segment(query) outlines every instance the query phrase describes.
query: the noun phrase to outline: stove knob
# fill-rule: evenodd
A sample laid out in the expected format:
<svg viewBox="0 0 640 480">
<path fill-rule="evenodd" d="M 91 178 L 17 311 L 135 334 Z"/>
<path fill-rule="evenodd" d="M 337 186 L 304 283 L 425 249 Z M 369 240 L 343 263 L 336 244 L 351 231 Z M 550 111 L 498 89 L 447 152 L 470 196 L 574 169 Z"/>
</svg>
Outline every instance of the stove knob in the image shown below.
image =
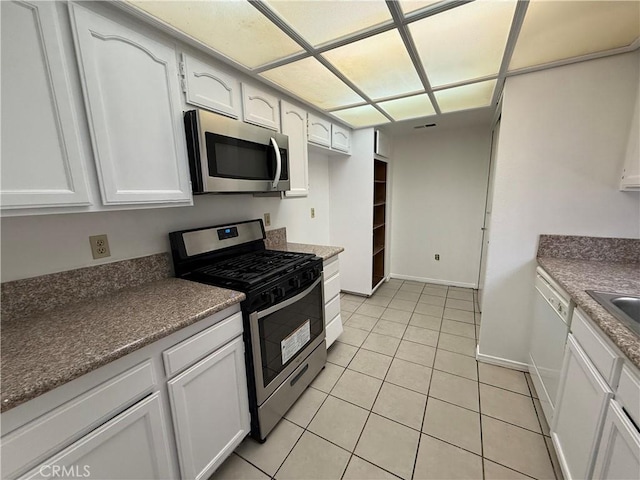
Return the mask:
<svg viewBox="0 0 640 480">
<path fill-rule="evenodd" d="M 276 298 L 284 297 L 285 295 L 285 289 L 282 287 L 276 287 L 275 289 L 274 287 L 273 293 Z"/>
<path fill-rule="evenodd" d="M 289 284 L 295 288 L 299 288 L 301 284 L 300 278 L 296 276 L 292 278 L 291 278 L 289 282 Z"/>
<path fill-rule="evenodd" d="M 271 304 L 275 302 L 275 294 L 272 292 L 263 292 L 261 296 L 263 300 Z"/>
</svg>

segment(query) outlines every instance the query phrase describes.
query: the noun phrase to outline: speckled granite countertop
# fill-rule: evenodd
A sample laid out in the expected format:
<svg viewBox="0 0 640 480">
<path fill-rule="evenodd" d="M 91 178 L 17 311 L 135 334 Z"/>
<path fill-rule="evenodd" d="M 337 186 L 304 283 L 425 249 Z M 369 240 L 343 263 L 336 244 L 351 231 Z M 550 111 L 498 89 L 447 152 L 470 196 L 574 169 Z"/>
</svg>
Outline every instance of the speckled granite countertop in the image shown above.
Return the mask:
<svg viewBox="0 0 640 480">
<path fill-rule="evenodd" d="M 314 245 L 310 244 L 290 243 L 286 243 L 286 245 L 279 245 L 272 248 L 275 250 L 279 250 L 303 253 L 311 253 L 326 260 L 344 251 L 344 247 Z"/>
<path fill-rule="evenodd" d="M 211 315 L 244 300 L 245 294 L 175 278 L 167 278 L 132 288 L 128 288 L 97 298 L 53 309 L 46 312 L 2 322 L 1 346 L 2 350 L 1 411 L 5 411 L 55 388 Z"/>
<path fill-rule="evenodd" d="M 537 257 L 538 263 L 564 288 L 574 301 L 601 329 L 636 366 L 640 369 L 640 337 L 633 332 L 609 313 L 586 293 L 585 290 L 596 290 L 634 295 L 640 295 L 640 263 L 618 263 L 603 261 L 566 258 Z"/>
</svg>

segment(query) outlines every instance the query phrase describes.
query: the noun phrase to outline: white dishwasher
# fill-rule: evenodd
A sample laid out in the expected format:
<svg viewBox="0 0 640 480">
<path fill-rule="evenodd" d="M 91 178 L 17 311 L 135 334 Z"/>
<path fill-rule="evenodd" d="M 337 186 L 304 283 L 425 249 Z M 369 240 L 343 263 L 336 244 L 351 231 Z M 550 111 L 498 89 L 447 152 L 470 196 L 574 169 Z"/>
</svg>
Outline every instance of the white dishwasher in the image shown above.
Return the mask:
<svg viewBox="0 0 640 480">
<path fill-rule="evenodd" d="M 532 331 L 530 345 L 530 361 L 529 370 L 547 422 L 551 426 L 559 384 L 565 346 L 569 330 L 572 311 L 574 306 L 569 296 L 542 268 L 538 267 L 535 283 L 535 294 Z"/>
</svg>

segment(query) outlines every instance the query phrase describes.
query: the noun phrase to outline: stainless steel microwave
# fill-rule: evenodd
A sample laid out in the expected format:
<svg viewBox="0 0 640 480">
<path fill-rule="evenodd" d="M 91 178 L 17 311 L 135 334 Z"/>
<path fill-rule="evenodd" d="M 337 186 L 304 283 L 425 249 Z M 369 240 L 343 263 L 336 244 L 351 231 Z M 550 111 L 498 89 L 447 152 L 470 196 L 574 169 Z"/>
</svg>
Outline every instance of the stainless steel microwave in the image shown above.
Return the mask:
<svg viewBox="0 0 640 480">
<path fill-rule="evenodd" d="M 185 112 L 184 118 L 192 186 L 194 194 L 205 193 L 274 192 L 290 190 L 289 172 L 288 137 L 267 129 L 198 109 Z"/>
</svg>

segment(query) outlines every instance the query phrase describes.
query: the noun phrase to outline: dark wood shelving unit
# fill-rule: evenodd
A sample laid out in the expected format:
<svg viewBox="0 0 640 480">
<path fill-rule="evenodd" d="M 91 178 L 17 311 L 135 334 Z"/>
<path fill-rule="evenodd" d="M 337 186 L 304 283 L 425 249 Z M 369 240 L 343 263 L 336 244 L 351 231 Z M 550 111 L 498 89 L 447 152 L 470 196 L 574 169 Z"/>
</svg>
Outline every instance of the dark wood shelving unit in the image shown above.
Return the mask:
<svg viewBox="0 0 640 480">
<path fill-rule="evenodd" d="M 387 163 L 379 160 L 374 160 L 374 184 L 373 213 L 373 225 L 372 240 L 373 244 L 372 257 L 372 288 L 375 288 L 384 278 L 384 264 L 386 241 L 386 208 L 387 186 Z"/>
</svg>

